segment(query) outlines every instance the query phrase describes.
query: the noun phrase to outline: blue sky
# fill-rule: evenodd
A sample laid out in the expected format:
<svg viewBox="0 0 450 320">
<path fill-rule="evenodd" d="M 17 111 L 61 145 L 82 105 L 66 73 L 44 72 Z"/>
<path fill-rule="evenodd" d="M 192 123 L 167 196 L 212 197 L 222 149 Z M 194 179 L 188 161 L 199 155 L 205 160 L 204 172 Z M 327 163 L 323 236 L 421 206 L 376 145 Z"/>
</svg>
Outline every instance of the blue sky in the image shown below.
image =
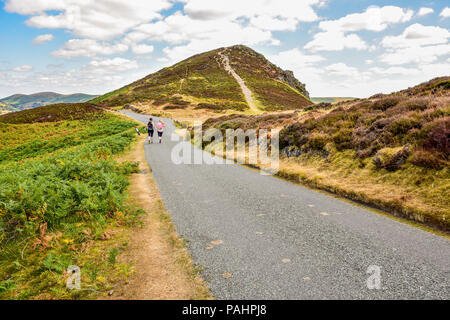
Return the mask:
<svg viewBox="0 0 450 320">
<path fill-rule="evenodd" d="M 380 92 L 387 93 L 411 86 L 438 76 L 450 75 L 450 9 L 447 1 L 302 0 L 230 0 L 226 1 L 206 0 L 125 0 L 5 0 L 0 2 L 0 97 L 18 93 L 30 93 L 44 91 L 67 93 L 81 92 L 99 94 L 115 89 L 197 53 L 234 44 L 245 44 L 260 52 L 282 68 L 292 70 L 298 79 L 305 83 L 312 96 L 349 96 L 364 97 Z"/>
</svg>

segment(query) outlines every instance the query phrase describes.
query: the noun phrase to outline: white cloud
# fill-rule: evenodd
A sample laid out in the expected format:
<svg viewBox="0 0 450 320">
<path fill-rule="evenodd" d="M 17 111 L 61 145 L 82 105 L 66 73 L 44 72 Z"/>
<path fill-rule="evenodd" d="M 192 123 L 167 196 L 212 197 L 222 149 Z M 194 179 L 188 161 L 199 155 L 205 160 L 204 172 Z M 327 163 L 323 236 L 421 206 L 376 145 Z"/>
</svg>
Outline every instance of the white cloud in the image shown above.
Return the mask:
<svg viewBox="0 0 450 320">
<path fill-rule="evenodd" d="M 446 18 L 450 17 L 450 9 L 449 7 L 445 7 L 447 8 L 444 8 L 440 14 L 441 17 Z"/>
<path fill-rule="evenodd" d="M 418 12 L 417 15 L 420 16 L 424 16 L 432 13 L 435 11 L 431 8 L 425 7 L 421 7 Z"/>
<path fill-rule="evenodd" d="M 346 64 L 340 62 L 338 63 L 332 64 L 326 67 L 325 69 L 328 73 L 330 75 L 346 76 L 346 77 L 358 75 L 359 74 L 358 69 L 346 65 Z"/>
<path fill-rule="evenodd" d="M 95 40 L 87 39 L 71 39 L 60 49 L 51 53 L 55 56 L 61 58 L 84 57 L 93 57 L 97 55 L 109 55 L 126 52 L 128 49 L 128 45 L 120 43 L 112 44 L 105 42 L 100 42 Z"/>
<path fill-rule="evenodd" d="M 274 39 L 271 32 L 267 30 L 263 30 L 250 25 L 243 26 L 238 22 L 230 21 L 225 19 L 207 20 L 198 20 L 178 12 L 163 20 L 152 24 L 145 24 L 135 29 L 139 34 L 132 33 L 129 35 L 137 39 L 141 38 L 141 34 L 147 34 L 146 41 L 163 41 L 175 46 L 169 46 L 163 49 L 163 51 L 171 61 L 178 61 L 198 53 L 218 48 L 219 47 L 233 45 L 239 43 L 247 45 L 252 45 L 264 43 L 275 45 L 279 44 L 278 40 Z"/>
<path fill-rule="evenodd" d="M 259 15 L 261 16 L 252 17 L 250 20 L 250 24 L 257 28 L 264 30 L 279 31 L 295 31 L 297 27 L 298 21 L 297 19 L 293 18 L 280 19 L 279 17 L 274 17 L 267 15 Z"/>
<path fill-rule="evenodd" d="M 370 7 L 362 13 L 356 13 L 347 15 L 339 19 L 335 20 L 322 21 L 319 25 L 319 29 L 324 30 L 315 35 L 313 40 L 306 44 L 304 48 L 314 51 L 336 51 L 346 49 L 353 49 L 362 50 L 371 48 L 355 33 L 345 34 L 349 32 L 355 32 L 363 30 L 378 32 L 385 30 L 391 24 L 399 23 L 409 21 L 413 15 L 413 11 L 393 6 L 386 6 L 382 7 Z"/>
<path fill-rule="evenodd" d="M 440 27 L 434 26 L 424 26 L 420 24 L 413 24 L 405 29 L 401 35 L 397 36 L 389 36 L 385 37 L 382 41 L 382 46 L 390 48 L 405 48 L 436 44 L 441 44 L 446 43 L 450 37 L 450 32 L 446 29 Z"/>
<path fill-rule="evenodd" d="M 412 63 L 422 64 L 423 63 L 431 63 L 436 61 L 440 56 L 444 56 L 450 54 L 450 44 L 443 44 L 439 45 L 425 46 L 413 47 L 401 48 L 391 51 L 389 51 L 381 55 L 380 59 L 381 61 L 390 65 L 398 65 Z M 448 73 L 448 69 L 441 71 Z"/>
<path fill-rule="evenodd" d="M 172 3 L 168 0 L 153 0 L 149 1 L 133 0 L 122 1 L 118 0 L 97 0 L 93 1 L 85 0 L 81 1 L 77 0 L 7 0 L 5 6 L 5 11 L 18 13 L 24 15 L 32 15 L 26 22 L 26 24 L 33 27 L 54 29 L 61 28 L 70 30 L 75 36 L 101 40 L 108 40 L 121 35 L 125 32 L 138 25 L 161 17 L 159 12 L 172 6 Z"/>
<path fill-rule="evenodd" d="M 91 73 L 102 74 L 113 74 L 130 70 L 137 69 L 138 65 L 136 61 L 117 57 L 110 59 L 92 60 L 84 70 Z"/>
<path fill-rule="evenodd" d="M 397 65 L 411 63 L 418 63 L 418 64 L 435 62 L 440 56 L 444 56 L 450 53 L 450 45 L 448 42 L 450 38 L 450 32 L 446 29 L 435 26 L 424 26 L 420 24 L 413 24 L 405 29 L 401 35 L 395 36 L 388 36 L 383 39 L 382 42 L 383 47 L 387 48 L 387 51 L 381 55 L 380 60 L 390 65 Z"/>
<path fill-rule="evenodd" d="M 391 24 L 409 21 L 412 17 L 414 11 L 392 6 L 385 6 L 383 7 L 369 7 L 365 12 L 350 14 L 336 20 L 324 21 L 319 24 L 319 28 L 326 31 L 339 30 L 345 32 L 351 32 L 363 30 L 366 30 L 378 32 L 384 30 Z"/>
<path fill-rule="evenodd" d="M 270 61 L 276 64 L 283 65 L 283 68 L 296 69 L 300 69 L 312 66 L 326 59 L 319 55 L 312 55 L 304 54 L 299 48 L 294 48 L 294 49 L 283 51 L 275 55 L 271 55 L 269 58 Z"/>
<path fill-rule="evenodd" d="M 207 20 L 224 19 L 233 20 L 241 17 L 249 19 L 257 19 L 262 17 L 262 19 L 271 18 L 286 22 L 290 20 L 303 21 L 315 21 L 319 18 L 313 8 L 315 5 L 320 6 L 322 1 L 316 0 L 304 0 L 300 1 L 284 0 L 266 0 L 262 3 L 257 0 L 248 0 L 244 1 L 240 0 L 216 1 L 204 0 L 187 0 L 184 10 L 191 18 L 198 20 Z M 278 23 L 274 28 L 279 28 Z"/>
<path fill-rule="evenodd" d="M 337 51 L 347 49 L 354 49 L 361 50 L 368 49 L 368 45 L 357 35 L 353 33 L 346 35 L 342 32 L 338 31 L 329 31 L 325 32 L 321 32 L 314 35 L 314 39 L 305 45 L 305 49 L 313 51 Z"/>
<path fill-rule="evenodd" d="M 28 72 L 32 70 L 33 68 L 32 66 L 28 65 L 21 65 L 23 66 L 18 66 L 13 68 L 12 70 L 16 72 Z"/>
<path fill-rule="evenodd" d="M 54 39 L 54 36 L 51 34 L 43 34 L 38 36 L 32 40 L 32 43 L 36 45 L 43 44 L 50 41 Z"/>
<path fill-rule="evenodd" d="M 382 75 L 405 75 L 403 76 L 417 75 L 421 73 L 421 71 L 415 68 L 394 67 L 389 67 L 385 69 L 383 68 L 378 67 L 374 67 L 368 70 L 372 71 L 371 72 Z"/>
<path fill-rule="evenodd" d="M 150 45 L 142 44 L 137 44 L 132 46 L 132 52 L 139 55 L 151 53 L 154 51 L 154 46 Z"/>
<path fill-rule="evenodd" d="M 265 0 L 263 5 L 259 0 L 246 1 L 232 0 L 224 2 L 205 0 L 186 0 L 183 12 L 179 11 L 161 20 L 150 23 L 141 24 L 126 36 L 125 43 L 135 43 L 141 41 L 153 41 L 166 42 L 171 46 L 165 47 L 164 52 L 171 61 L 179 60 L 200 52 L 239 43 L 247 45 L 266 44 L 279 45 L 280 41 L 273 37 L 272 31 L 295 31 L 299 23 L 305 21 L 315 21 L 319 19 L 314 9 L 315 6 L 320 6 L 324 2 L 319 0 L 305 0 L 301 1 L 281 0 Z"/>
</svg>

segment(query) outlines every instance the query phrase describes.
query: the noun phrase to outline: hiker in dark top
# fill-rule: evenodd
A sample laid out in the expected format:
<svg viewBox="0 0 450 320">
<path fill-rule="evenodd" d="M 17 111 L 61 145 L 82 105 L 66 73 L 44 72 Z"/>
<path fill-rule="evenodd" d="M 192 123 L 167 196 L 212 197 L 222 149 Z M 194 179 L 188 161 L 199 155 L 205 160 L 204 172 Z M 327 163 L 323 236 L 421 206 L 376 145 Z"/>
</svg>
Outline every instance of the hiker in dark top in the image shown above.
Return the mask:
<svg viewBox="0 0 450 320">
<path fill-rule="evenodd" d="M 153 121 L 152 118 L 150 118 L 147 125 L 148 129 L 149 141 L 149 143 L 153 143 L 153 138 L 154 130 L 155 126 Z"/>
</svg>

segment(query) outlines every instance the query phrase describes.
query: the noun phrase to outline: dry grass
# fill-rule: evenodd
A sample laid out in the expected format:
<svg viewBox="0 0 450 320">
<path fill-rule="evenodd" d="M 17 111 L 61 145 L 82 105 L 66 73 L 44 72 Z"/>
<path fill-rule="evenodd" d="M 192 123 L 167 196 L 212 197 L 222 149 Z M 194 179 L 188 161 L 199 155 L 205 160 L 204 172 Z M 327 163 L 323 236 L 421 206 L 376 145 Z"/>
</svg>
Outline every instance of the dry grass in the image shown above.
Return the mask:
<svg viewBox="0 0 450 320">
<path fill-rule="evenodd" d="M 282 158 L 280 162 L 280 169 L 278 175 L 289 180 L 331 192 L 341 196 L 386 210 L 395 215 L 406 218 L 448 231 L 448 221 L 450 213 L 449 207 L 450 203 L 449 195 L 450 183 L 446 178 L 447 174 L 443 171 L 440 176 L 432 176 L 425 173 L 418 174 L 417 170 L 424 170 L 411 167 L 409 174 L 402 173 L 395 176 L 390 172 L 385 171 L 374 174 L 373 170 L 366 168 L 356 168 L 352 166 L 351 159 L 348 159 L 348 166 L 343 165 L 342 157 L 338 163 L 328 162 L 324 159 L 314 158 L 304 159 L 294 158 Z M 418 185 L 419 180 L 424 181 Z"/>
</svg>

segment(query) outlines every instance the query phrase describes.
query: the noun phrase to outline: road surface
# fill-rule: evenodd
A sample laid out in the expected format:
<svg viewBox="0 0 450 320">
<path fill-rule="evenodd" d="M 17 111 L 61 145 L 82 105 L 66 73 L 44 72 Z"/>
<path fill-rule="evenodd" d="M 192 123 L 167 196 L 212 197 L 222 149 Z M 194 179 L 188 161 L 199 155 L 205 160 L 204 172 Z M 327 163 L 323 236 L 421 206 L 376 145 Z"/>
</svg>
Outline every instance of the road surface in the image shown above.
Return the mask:
<svg viewBox="0 0 450 320">
<path fill-rule="evenodd" d="M 172 122 L 165 118 L 167 127 L 162 144 L 145 144 L 146 156 L 166 207 L 171 214 L 179 234 L 186 239 L 195 263 L 204 268 L 204 277 L 217 299 L 449 299 L 450 253 L 450 240 L 415 228 L 322 193 L 270 176 L 264 176 L 255 171 L 239 165 L 216 165 L 174 164 L 171 160 L 172 149 L 178 142 L 171 141 L 171 134 L 174 129 Z M 146 124 L 149 116 L 124 111 L 123 113 Z M 212 155 L 193 148 L 207 158 Z"/>
</svg>

